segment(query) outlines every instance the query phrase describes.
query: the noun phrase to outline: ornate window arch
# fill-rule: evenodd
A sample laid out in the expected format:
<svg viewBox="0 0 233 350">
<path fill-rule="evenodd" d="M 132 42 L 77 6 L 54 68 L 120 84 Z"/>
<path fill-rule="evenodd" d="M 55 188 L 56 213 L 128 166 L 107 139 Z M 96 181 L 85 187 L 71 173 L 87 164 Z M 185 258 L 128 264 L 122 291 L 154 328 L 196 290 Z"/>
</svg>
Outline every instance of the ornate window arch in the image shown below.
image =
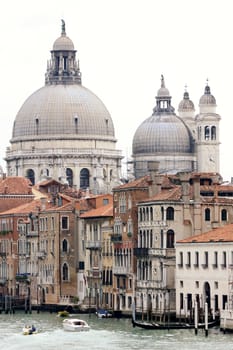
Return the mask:
<svg viewBox="0 0 233 350">
<path fill-rule="evenodd" d="M 68 281 L 69 279 L 69 267 L 67 263 L 64 263 L 62 267 L 62 280 L 64 281 Z"/>
<path fill-rule="evenodd" d="M 80 187 L 81 189 L 85 189 L 89 187 L 89 182 L 90 174 L 88 169 L 87 168 L 83 168 L 80 172 Z"/>
<path fill-rule="evenodd" d="M 174 241 L 175 235 L 173 230 L 168 230 L 167 233 L 167 242 L 166 244 L 167 248 L 174 248 Z"/>
<path fill-rule="evenodd" d="M 65 238 L 62 242 L 62 252 L 66 252 L 67 254 L 68 250 L 68 242 Z"/>
<path fill-rule="evenodd" d="M 166 219 L 169 220 L 174 220 L 174 208 L 172 207 L 168 207 L 166 211 Z"/>
<path fill-rule="evenodd" d="M 70 187 L 74 186 L 73 185 L 73 170 L 71 168 L 67 168 L 66 171 L 66 177 Z"/>
<path fill-rule="evenodd" d="M 33 169 L 28 169 L 26 172 L 26 178 L 27 178 L 31 181 L 32 185 L 35 185 L 35 173 Z"/>
</svg>

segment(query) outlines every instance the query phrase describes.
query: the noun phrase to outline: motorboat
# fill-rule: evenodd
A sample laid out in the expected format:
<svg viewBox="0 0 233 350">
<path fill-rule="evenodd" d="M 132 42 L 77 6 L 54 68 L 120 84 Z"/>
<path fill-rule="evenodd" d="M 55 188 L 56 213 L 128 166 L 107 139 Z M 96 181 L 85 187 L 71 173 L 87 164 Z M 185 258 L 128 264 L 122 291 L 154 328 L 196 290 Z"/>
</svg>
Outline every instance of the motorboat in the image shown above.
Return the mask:
<svg viewBox="0 0 233 350">
<path fill-rule="evenodd" d="M 70 315 L 68 311 L 66 310 L 61 310 L 63 311 L 59 311 L 57 314 L 58 317 L 68 317 Z"/>
<path fill-rule="evenodd" d="M 108 310 L 104 309 L 98 309 L 96 312 L 97 317 L 100 318 L 110 318 L 112 317 L 112 313 L 108 312 Z"/>
<path fill-rule="evenodd" d="M 81 319 L 76 319 L 72 318 L 74 319 L 64 319 L 63 322 L 63 326 L 64 330 L 69 331 L 80 332 L 84 331 L 88 331 L 90 330 L 90 326 L 87 323 L 87 322 Z"/>
<path fill-rule="evenodd" d="M 23 329 L 23 335 L 29 335 L 36 334 L 37 332 L 37 331 L 34 325 L 30 326 L 29 325 L 25 325 Z"/>
</svg>

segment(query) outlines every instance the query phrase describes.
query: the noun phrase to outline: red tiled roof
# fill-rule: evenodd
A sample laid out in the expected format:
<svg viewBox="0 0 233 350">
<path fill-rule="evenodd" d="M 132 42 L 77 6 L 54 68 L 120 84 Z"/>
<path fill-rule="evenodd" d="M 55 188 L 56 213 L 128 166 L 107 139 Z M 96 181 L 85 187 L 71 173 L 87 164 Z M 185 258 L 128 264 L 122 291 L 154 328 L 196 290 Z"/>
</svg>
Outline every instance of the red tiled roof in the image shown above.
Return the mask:
<svg viewBox="0 0 233 350">
<path fill-rule="evenodd" d="M 113 216 L 113 205 L 111 204 L 107 204 L 109 205 L 105 205 L 96 209 L 95 209 L 88 211 L 87 212 L 80 215 L 81 218 L 85 218 L 100 217 L 109 217 Z"/>
<path fill-rule="evenodd" d="M 31 195 L 32 193 L 32 186 L 31 182 L 27 179 L 23 177 L 15 177 L 17 176 L 13 177 L 0 178 L 0 194 L 3 195 L 27 195 Z"/>
<path fill-rule="evenodd" d="M 177 243 L 198 243 L 217 242 L 233 242 L 233 224 L 229 224 L 212 230 L 208 232 L 197 235 L 181 240 L 177 241 Z"/>
<path fill-rule="evenodd" d="M 13 208 L 6 211 L 0 213 L 0 215 L 20 214 L 22 214 L 29 213 L 33 211 L 38 211 L 41 205 L 41 200 L 39 199 L 37 199 L 30 202 L 31 203 L 26 203 Z"/>
<path fill-rule="evenodd" d="M 122 189 L 139 188 L 148 188 L 148 184 L 150 180 L 150 176 L 148 175 L 145 176 L 141 178 L 137 179 L 136 179 L 127 183 L 114 188 L 113 191 L 117 191 Z"/>
</svg>

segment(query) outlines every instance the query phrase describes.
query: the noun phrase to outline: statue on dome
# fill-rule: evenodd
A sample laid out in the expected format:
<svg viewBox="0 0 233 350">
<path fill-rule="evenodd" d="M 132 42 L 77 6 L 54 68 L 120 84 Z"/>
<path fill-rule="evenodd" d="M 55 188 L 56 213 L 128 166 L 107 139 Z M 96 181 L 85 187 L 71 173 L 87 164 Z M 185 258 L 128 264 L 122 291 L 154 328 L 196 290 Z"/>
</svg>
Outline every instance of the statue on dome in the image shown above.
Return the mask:
<svg viewBox="0 0 233 350">
<path fill-rule="evenodd" d="M 62 24 L 62 34 L 66 34 L 65 29 L 65 21 L 62 19 L 61 18 Z"/>
</svg>

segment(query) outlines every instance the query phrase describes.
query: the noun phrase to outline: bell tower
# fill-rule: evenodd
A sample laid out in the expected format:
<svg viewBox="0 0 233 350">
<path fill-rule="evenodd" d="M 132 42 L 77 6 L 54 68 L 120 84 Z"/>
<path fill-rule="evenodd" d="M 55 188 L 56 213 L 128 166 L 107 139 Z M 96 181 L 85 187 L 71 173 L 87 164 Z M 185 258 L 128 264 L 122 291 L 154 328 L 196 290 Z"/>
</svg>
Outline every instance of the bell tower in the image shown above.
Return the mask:
<svg viewBox="0 0 233 350">
<path fill-rule="evenodd" d="M 216 113 L 216 106 L 217 108 L 215 97 L 211 93 L 210 87 L 207 80 L 207 83 L 204 91 L 204 95 L 201 96 L 199 103 L 199 114 L 195 117 L 196 122 L 197 138 L 196 137 L 197 165 L 197 172 L 215 172 L 219 173 L 220 169 L 219 154 L 220 143 L 219 138 L 219 123 L 221 119 L 220 115 Z"/>
</svg>

